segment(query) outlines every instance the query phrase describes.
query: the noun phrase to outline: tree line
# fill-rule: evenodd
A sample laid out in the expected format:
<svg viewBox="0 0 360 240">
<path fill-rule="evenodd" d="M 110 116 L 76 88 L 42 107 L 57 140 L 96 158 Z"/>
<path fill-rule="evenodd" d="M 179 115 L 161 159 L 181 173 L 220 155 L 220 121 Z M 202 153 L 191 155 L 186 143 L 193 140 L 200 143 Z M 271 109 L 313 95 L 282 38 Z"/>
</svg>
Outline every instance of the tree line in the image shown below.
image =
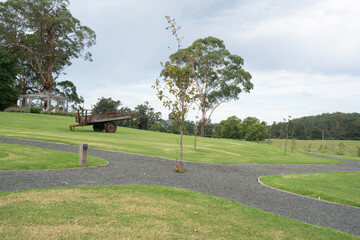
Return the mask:
<svg viewBox="0 0 360 240">
<path fill-rule="evenodd" d="M 110 96 L 110 98 L 101 97 L 92 109 L 92 114 L 103 114 L 107 112 L 113 112 L 117 111 L 124 112 L 130 112 L 132 116 L 132 119 L 122 120 L 117 123 L 120 126 L 146 130 L 156 131 L 169 133 L 180 134 L 179 122 L 170 119 L 168 120 L 163 120 L 161 112 L 156 112 L 152 106 L 147 102 L 138 105 L 133 109 L 122 105 L 121 100 L 113 100 Z M 260 120 L 254 117 L 247 117 L 242 120 L 234 116 L 232 116 L 218 123 L 213 123 L 209 121 L 203 135 L 206 137 L 217 138 L 240 139 L 244 139 L 250 141 L 263 141 L 267 137 L 266 126 L 266 122 L 260 122 Z M 202 124 L 201 125 L 202 118 L 198 121 L 184 120 L 183 133 L 186 135 L 197 135 L 201 132 Z"/>
<path fill-rule="evenodd" d="M 288 123 L 288 132 L 289 138 L 292 138 L 304 140 L 316 140 L 320 139 L 335 140 L 360 140 L 360 113 L 345 113 L 337 112 L 335 113 L 325 113 L 320 115 L 303 117 L 296 119 L 289 120 L 284 122 L 280 122 L 271 124 L 268 128 L 269 137 L 274 138 L 285 138 L 286 134 L 286 123 Z"/>
<path fill-rule="evenodd" d="M 212 138 L 240 139 L 250 141 L 263 141 L 267 138 L 285 139 L 287 130 L 289 139 L 310 140 L 317 140 L 323 138 L 327 140 L 360 140 L 360 113 L 345 113 L 337 112 L 335 113 L 326 113 L 314 116 L 308 116 L 276 123 L 269 125 L 255 117 L 247 117 L 242 120 L 235 116 L 230 117 L 217 123 L 208 122 L 204 131 L 204 136 Z M 126 107 L 120 107 L 122 102 L 113 100 L 110 98 L 101 98 L 93 109 L 93 113 L 104 113 L 108 111 L 132 112 L 132 119 L 120 121 L 119 126 L 155 131 L 170 133 L 179 134 L 179 125 L 176 121 L 163 119 L 161 112 L 157 112 L 147 102 L 138 105 L 133 109 Z M 196 121 L 184 120 L 183 134 L 187 135 L 200 135 L 202 125 L 202 119 Z M 105 105 L 111 106 L 110 108 L 104 108 L 100 110 Z"/>
</svg>

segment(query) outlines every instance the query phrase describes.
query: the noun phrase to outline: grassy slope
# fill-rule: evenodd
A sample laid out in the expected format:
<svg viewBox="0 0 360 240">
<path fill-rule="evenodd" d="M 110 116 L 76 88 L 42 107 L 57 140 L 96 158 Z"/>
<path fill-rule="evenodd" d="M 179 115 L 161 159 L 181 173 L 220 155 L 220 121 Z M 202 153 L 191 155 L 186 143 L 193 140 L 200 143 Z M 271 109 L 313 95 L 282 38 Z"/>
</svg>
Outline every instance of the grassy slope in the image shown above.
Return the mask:
<svg viewBox="0 0 360 240">
<path fill-rule="evenodd" d="M 360 148 L 360 141 L 340 140 L 295 140 L 295 150 L 302 152 L 311 152 L 320 154 L 330 156 L 341 158 L 345 158 L 351 160 L 355 160 L 360 161 L 360 157 L 358 156 L 359 152 L 358 147 Z M 272 145 L 277 147 L 284 148 L 285 143 L 285 139 L 271 139 Z M 339 146 L 342 142 L 346 148 L 343 149 L 343 153 Z M 291 149 L 291 139 L 288 142 L 288 148 Z"/>
<path fill-rule="evenodd" d="M 302 195 L 316 198 L 320 197 L 321 199 L 334 202 L 353 206 L 360 207 L 360 172 L 333 172 L 329 173 L 321 173 L 299 174 L 281 175 L 277 175 L 262 177 L 261 181 L 265 184 L 272 187 L 292 192 Z"/>
<path fill-rule="evenodd" d="M 79 167 L 78 164 L 78 160 L 79 158 L 77 154 L 63 152 L 52 150 L 13 144 L 1 143 L 0 141 L 0 170 L 22 170 L 45 169 L 54 169 L 75 168 Z M 88 167 L 95 166 L 105 165 L 107 161 L 92 156 L 88 156 Z"/>
<path fill-rule="evenodd" d="M 126 128 L 119 128 L 115 134 L 93 132 L 91 125 L 82 128 L 78 128 L 73 132 L 69 132 L 69 125 L 75 124 L 73 117 L 69 117 L 46 115 L 14 113 L 0 112 L 0 136 L 9 137 L 15 137 L 51 141 L 77 145 L 81 143 L 87 143 L 92 147 L 160 157 L 174 159 L 179 156 L 179 144 L 178 146 L 179 135 L 137 130 Z M 282 164 L 310 164 L 342 163 L 337 161 L 316 158 L 298 153 L 290 153 L 285 157 L 282 149 L 270 146 L 266 144 L 259 144 L 250 142 L 220 139 L 198 138 L 197 151 L 194 150 L 194 137 L 190 136 L 184 136 L 184 160 L 192 161 L 216 163 L 238 164 L 247 163 Z"/>
<path fill-rule="evenodd" d="M 157 186 L 108 186 L 106 187 L 90 187 L 26 191 L 20 192 L 0 193 L 0 238 L 5 239 L 139 239 L 328 239 L 357 239 L 359 238 L 329 229 L 320 228 L 278 216 L 236 203 L 195 192 Z"/>
</svg>

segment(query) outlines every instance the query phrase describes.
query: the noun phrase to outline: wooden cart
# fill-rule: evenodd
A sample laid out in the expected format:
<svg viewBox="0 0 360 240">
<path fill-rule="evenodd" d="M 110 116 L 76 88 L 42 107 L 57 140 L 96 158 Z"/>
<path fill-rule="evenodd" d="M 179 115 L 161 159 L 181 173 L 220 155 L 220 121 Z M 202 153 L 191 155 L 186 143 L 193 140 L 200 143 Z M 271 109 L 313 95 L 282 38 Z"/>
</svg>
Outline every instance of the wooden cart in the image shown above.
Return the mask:
<svg viewBox="0 0 360 240">
<path fill-rule="evenodd" d="M 79 124 L 75 125 L 71 125 L 70 128 L 71 131 L 74 131 L 75 127 L 82 127 L 88 125 L 93 125 L 93 127 L 94 131 L 99 132 L 105 131 L 109 133 L 113 133 L 116 132 L 117 127 L 114 121 L 127 119 L 131 119 L 131 113 L 127 112 L 121 112 L 123 113 L 117 112 L 107 113 L 99 115 L 88 115 L 88 111 L 87 110 L 81 114 L 78 110 L 75 121 Z"/>
</svg>

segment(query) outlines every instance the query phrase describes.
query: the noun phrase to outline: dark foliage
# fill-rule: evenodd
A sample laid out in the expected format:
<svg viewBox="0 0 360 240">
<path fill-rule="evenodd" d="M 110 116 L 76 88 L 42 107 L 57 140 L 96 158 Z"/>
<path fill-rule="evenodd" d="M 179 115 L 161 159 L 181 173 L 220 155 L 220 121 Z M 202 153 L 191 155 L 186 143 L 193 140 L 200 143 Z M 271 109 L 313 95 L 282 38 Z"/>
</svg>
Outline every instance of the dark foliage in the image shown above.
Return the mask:
<svg viewBox="0 0 360 240">
<path fill-rule="evenodd" d="M 325 113 L 320 115 L 304 117 L 296 119 L 289 121 L 289 137 L 292 138 L 293 137 L 297 139 L 311 140 L 322 139 L 323 134 L 325 139 L 344 140 L 360 140 L 360 113 L 345 113 L 337 112 L 335 113 Z M 285 138 L 284 123 L 282 122 L 276 123 L 274 122 L 271 126 L 270 130 L 270 134 L 272 138 Z"/>
<path fill-rule="evenodd" d="M 9 107 L 16 103 L 16 102 L 18 98 L 18 93 L 15 89 L 14 86 L 16 75 L 19 71 L 19 68 L 16 62 L 16 58 L 13 57 L 9 52 L 4 49 L 0 47 L 0 111 L 3 111 L 4 109 Z"/>
</svg>

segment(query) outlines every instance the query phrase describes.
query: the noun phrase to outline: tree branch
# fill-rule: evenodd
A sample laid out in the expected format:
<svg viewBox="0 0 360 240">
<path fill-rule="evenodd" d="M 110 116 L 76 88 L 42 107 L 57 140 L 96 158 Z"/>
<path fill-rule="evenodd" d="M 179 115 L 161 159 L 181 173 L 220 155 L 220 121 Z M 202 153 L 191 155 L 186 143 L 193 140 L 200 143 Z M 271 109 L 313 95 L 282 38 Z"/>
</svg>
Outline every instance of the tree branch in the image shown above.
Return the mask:
<svg viewBox="0 0 360 240">
<path fill-rule="evenodd" d="M 223 101 L 222 101 L 216 105 L 214 105 L 213 104 L 212 109 L 209 115 L 206 119 L 206 121 L 205 125 L 207 125 L 209 120 L 210 120 L 211 117 L 214 111 L 223 103 L 228 102 L 225 100 Z"/>
</svg>

